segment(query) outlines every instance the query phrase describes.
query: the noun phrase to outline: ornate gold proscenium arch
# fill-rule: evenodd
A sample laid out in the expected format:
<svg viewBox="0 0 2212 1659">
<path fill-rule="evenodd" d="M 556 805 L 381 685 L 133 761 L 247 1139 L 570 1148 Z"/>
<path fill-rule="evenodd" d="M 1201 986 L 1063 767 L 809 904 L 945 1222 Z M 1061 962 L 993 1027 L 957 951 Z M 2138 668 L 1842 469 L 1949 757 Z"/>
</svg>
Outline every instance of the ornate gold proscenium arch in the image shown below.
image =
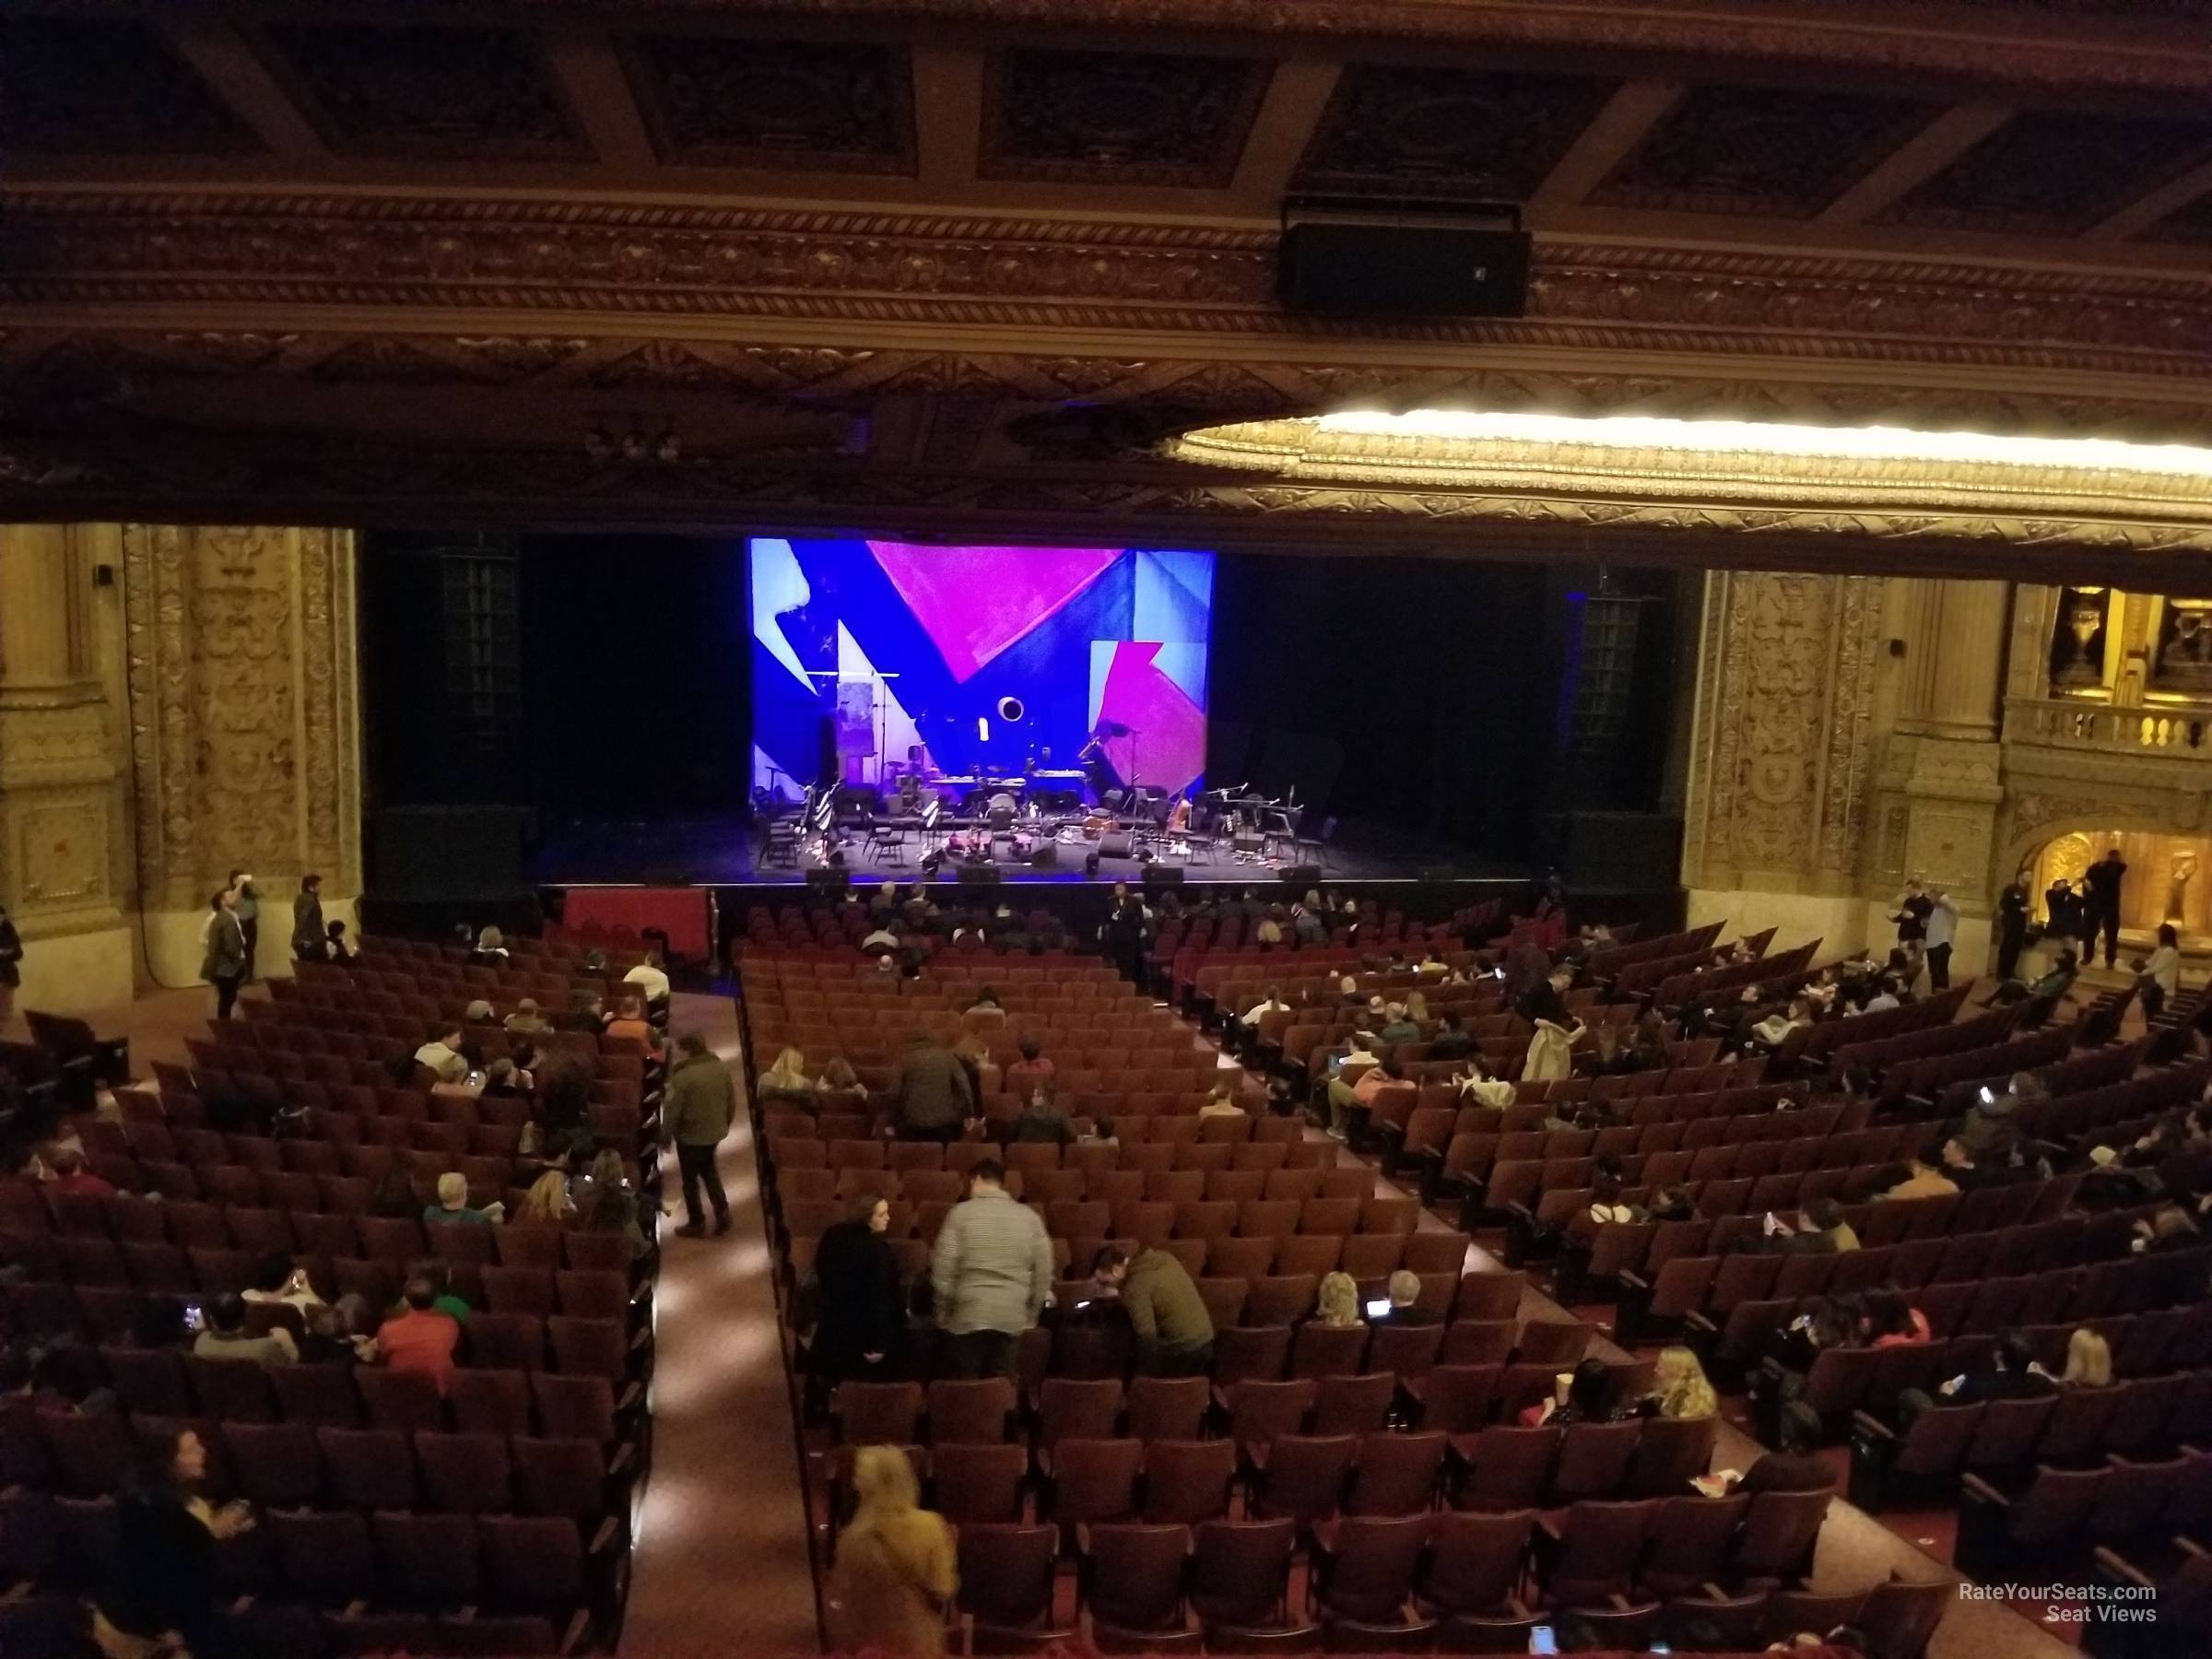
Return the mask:
<svg viewBox="0 0 2212 1659">
<path fill-rule="evenodd" d="M 1276 489 L 1332 488 L 1490 503 L 1516 502 L 1606 524 L 1852 529 L 1865 536 L 2212 555 L 2212 449 L 2104 441 L 1747 421 L 1586 417 L 1513 411 L 1423 409 L 1396 414 L 1367 411 L 1236 422 L 1194 429 L 1167 442 L 1165 453 L 1188 465 L 1267 475 Z"/>
</svg>

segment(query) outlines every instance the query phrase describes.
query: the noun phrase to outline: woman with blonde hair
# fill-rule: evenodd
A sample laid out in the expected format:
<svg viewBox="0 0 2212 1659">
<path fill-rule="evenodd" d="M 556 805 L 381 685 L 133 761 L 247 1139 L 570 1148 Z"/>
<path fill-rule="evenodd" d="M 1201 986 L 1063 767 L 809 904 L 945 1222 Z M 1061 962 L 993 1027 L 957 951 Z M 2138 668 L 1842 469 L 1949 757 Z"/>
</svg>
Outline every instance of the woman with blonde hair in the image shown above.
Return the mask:
<svg viewBox="0 0 2212 1659">
<path fill-rule="evenodd" d="M 2110 1386 L 2113 1380 L 2112 1356 L 2108 1341 L 2093 1329 L 2082 1325 L 2070 1334 L 2064 1371 L 2058 1380 L 2063 1385 L 2099 1388 Z"/>
<path fill-rule="evenodd" d="M 1321 1279 L 1317 1293 L 1316 1314 L 1323 1325 L 1331 1328 L 1344 1328 L 1360 1324 L 1361 1315 L 1357 1282 L 1348 1275 L 1339 1271 L 1332 1271 Z"/>
<path fill-rule="evenodd" d="M 945 1653 L 945 1608 L 959 1588 L 952 1528 L 939 1515 L 918 1508 L 918 1486 L 906 1453 L 895 1446 L 861 1447 L 854 1455 L 853 1479 L 858 1501 L 855 1516 L 839 1537 L 830 1596 L 832 1640 L 844 1652 L 872 1651 L 932 1659 Z"/>
<path fill-rule="evenodd" d="M 565 1172 L 559 1169 L 548 1169 L 535 1181 L 525 1194 L 516 1219 L 524 1223 L 559 1225 L 572 1218 L 575 1210 L 570 1200 Z"/>
<path fill-rule="evenodd" d="M 1405 1004 L 1406 1018 L 1426 1029 L 1431 1018 L 1424 993 L 1417 988 L 1407 994 Z"/>
<path fill-rule="evenodd" d="M 816 1091 L 814 1083 L 806 1072 L 804 1052 L 797 1047 L 786 1045 L 771 1065 L 760 1075 L 755 1091 L 764 1102 L 779 1101 L 812 1107 Z"/>
<path fill-rule="evenodd" d="M 1658 1416 L 1672 1419 L 1703 1419 L 1718 1414 L 1718 1398 L 1695 1353 L 1685 1346 L 1664 1347 L 1657 1358 L 1653 1395 Z"/>
</svg>

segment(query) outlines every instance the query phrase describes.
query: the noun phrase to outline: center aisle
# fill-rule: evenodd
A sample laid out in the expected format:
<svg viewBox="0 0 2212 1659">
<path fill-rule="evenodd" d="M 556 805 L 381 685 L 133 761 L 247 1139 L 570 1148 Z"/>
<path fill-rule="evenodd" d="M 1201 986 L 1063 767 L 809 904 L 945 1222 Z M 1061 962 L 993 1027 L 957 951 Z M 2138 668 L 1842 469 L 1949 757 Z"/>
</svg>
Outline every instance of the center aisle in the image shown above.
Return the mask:
<svg viewBox="0 0 2212 1659">
<path fill-rule="evenodd" d="M 665 1164 L 661 1271 L 657 1282 L 653 1469 L 641 1517 L 632 1590 L 620 1653 L 659 1659 L 738 1653 L 770 1654 L 814 1652 L 820 1642 L 794 1420 L 781 1347 L 751 1126 L 742 1109 L 718 1159 L 732 1206 L 733 1229 L 719 1241 L 679 1238 L 680 1185 L 671 1155 Z M 700 1030 L 725 1063 L 741 1059 L 735 1005 L 728 997 L 677 994 L 672 999 L 671 1031 Z"/>
</svg>

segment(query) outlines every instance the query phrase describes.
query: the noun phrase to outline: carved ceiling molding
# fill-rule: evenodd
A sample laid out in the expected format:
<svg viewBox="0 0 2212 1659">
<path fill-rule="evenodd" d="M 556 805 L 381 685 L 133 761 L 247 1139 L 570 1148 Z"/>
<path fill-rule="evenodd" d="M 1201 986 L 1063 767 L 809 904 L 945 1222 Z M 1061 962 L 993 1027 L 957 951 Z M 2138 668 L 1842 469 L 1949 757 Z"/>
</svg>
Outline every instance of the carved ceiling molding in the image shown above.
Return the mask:
<svg viewBox="0 0 2212 1659">
<path fill-rule="evenodd" d="M 1048 537 L 1055 525 L 1094 532 L 1101 514 L 1124 525 L 1156 524 L 1232 544 L 1337 546 L 1347 524 L 1379 550 L 1421 542 L 1441 549 L 1539 555 L 1571 547 L 1581 555 L 1751 568 L 1841 568 L 2035 579 L 2047 569 L 2163 593 L 2212 593 L 2212 527 L 2104 520 L 1604 500 L 1564 497 L 1244 483 L 1159 463 L 1148 477 L 1090 477 L 1041 467 L 966 473 L 691 459 L 649 475 L 585 463 L 568 450 L 431 455 L 416 451 L 362 449 L 337 455 L 213 446 L 151 451 L 132 460 L 124 487 L 147 511 L 233 503 L 264 523 L 291 524 L 425 511 L 505 521 L 523 501 L 545 523 L 873 524 L 912 527 L 1019 522 Z M 94 474 L 41 495 L 32 512 L 0 482 L 0 512 L 48 519 L 114 512 L 115 480 Z"/>
<path fill-rule="evenodd" d="M 1329 325 L 1285 312 L 1274 301 L 1274 232 L 1201 226 L 535 201 L 501 202 L 327 195 L 21 191 L 0 218 L 0 305 L 113 304 L 433 307 L 503 314 L 615 312 L 628 318 L 816 319 L 854 324 L 1188 333 L 1220 337 L 1662 351 L 1752 350 L 1766 356 L 2148 373 L 2203 379 L 2212 359 L 2212 282 L 2202 278 L 1796 253 L 1768 253 L 1540 240 L 1524 319 Z"/>
<path fill-rule="evenodd" d="M 2202 0 L 1958 0 L 1949 7 L 1924 6 L 1932 26 L 1924 33 L 1898 24 L 1898 14 L 1880 8 L 1734 6 L 1706 9 L 1647 0 L 1615 0 L 1602 7 L 1531 0 L 1095 0 L 1081 8 L 1081 27 L 1188 37 L 1202 32 L 1256 33 L 1281 39 L 1364 36 L 1423 44 L 1713 54 L 1741 63 L 1956 72 L 1987 79 L 2165 89 L 2202 94 L 2204 52 L 2176 45 L 2174 29 L 2203 22 L 2209 14 Z M 1037 30 L 1066 28 L 1072 15 L 1063 0 L 644 0 L 637 12 L 881 20 L 888 17 Z M 528 0 L 546 12 L 567 8 L 566 0 Z"/>
<path fill-rule="evenodd" d="M 162 381 L 235 382 L 241 397 L 253 382 L 271 379 L 383 390 L 468 386 L 583 390 L 641 395 L 703 393 L 863 408 L 888 395 L 1063 407 L 1054 418 L 1082 448 L 1100 453 L 1098 411 L 1134 406 L 1158 429 L 1136 436 L 1139 446 L 1209 418 L 1263 418 L 1352 406 L 1467 406 L 1582 415 L 1625 414 L 2094 435 L 2149 434 L 2212 442 L 2212 382 L 2201 400 L 1948 386 L 1832 378 L 1816 363 L 1762 363 L 1701 372 L 1594 371 L 1579 351 L 1505 370 L 1390 363 L 1394 348 L 1378 342 L 1371 364 L 1281 357 L 1257 363 L 1173 358 L 899 348 L 841 349 L 818 346 L 572 335 L 56 328 L 29 326 L 0 335 L 0 413 L 14 406 L 27 417 L 66 405 L 130 406 L 130 389 Z M 2198 389 L 2151 382 L 2159 393 Z"/>
</svg>

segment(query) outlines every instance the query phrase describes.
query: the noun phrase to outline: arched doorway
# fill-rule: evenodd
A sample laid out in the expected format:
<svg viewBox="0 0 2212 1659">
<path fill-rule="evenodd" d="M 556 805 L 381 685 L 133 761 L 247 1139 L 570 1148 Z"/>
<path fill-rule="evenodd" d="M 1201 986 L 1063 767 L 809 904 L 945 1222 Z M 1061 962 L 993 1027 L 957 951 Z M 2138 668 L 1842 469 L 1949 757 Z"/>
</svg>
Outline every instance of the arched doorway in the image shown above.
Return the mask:
<svg viewBox="0 0 2212 1659">
<path fill-rule="evenodd" d="M 2180 836 L 2149 830 L 2073 830 L 2042 842 L 2024 862 L 2033 913 L 2044 920 L 2043 893 L 2062 876 L 2078 888 L 2087 865 L 2117 845 L 2128 868 L 2120 895 L 2123 942 L 2148 947 L 2159 924 L 2171 922 L 2180 933 L 2184 951 L 2212 952 L 2212 838 Z"/>
</svg>

